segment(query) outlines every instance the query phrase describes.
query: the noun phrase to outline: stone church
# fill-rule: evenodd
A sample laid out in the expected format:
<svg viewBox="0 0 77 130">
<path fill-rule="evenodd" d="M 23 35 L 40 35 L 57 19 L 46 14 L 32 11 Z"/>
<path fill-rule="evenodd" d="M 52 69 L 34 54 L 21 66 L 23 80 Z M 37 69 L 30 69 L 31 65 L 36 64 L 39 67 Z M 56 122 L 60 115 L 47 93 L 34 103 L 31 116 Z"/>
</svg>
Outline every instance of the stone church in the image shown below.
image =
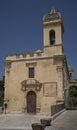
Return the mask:
<svg viewBox="0 0 77 130">
<path fill-rule="evenodd" d="M 67 62 L 63 47 L 63 38 L 64 28 L 62 20 L 61 15 L 60 13 L 56 12 L 55 8 L 52 8 L 49 14 L 45 15 L 43 18 L 43 40 L 44 38 L 43 45 L 44 46 L 43 50 L 38 50 L 34 52 L 18 54 L 10 55 L 7 56 L 5 60 L 5 93 L 4 104 L 6 108 L 6 112 L 9 113 L 23 113 L 28 114 L 26 113 L 32 114 L 51 115 L 51 107 L 54 105 L 58 106 L 56 105 L 63 104 L 68 105 L 68 96 L 69 80 Z"/>
</svg>

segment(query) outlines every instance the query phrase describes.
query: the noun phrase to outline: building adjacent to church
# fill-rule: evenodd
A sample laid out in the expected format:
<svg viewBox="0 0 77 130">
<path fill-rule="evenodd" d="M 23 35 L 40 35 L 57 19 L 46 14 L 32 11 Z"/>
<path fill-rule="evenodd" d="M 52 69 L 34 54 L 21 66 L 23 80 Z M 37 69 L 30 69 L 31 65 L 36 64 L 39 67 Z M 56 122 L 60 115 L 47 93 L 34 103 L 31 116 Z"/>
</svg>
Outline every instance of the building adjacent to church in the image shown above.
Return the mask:
<svg viewBox="0 0 77 130">
<path fill-rule="evenodd" d="M 7 56 L 5 62 L 5 95 L 4 104 L 6 104 L 7 108 L 7 113 L 32 113 L 46 115 L 51 115 L 51 106 L 65 103 L 65 105 L 68 105 L 68 92 L 69 84 L 68 79 L 69 81 L 68 73 L 68 69 L 67 64 L 66 57 L 64 53 L 63 44 L 63 36 L 64 30 L 61 14 L 57 12 L 56 11 L 53 7 L 51 11 L 51 12 L 43 17 L 43 36 L 44 42 L 43 40 L 44 47 L 42 51 L 40 50 L 34 51 L 36 52 L 29 53 L 10 55 Z"/>
<path fill-rule="evenodd" d="M 68 66 L 69 76 L 69 87 L 76 86 L 77 86 L 77 78 L 74 78 L 74 71 L 70 65 Z"/>
</svg>

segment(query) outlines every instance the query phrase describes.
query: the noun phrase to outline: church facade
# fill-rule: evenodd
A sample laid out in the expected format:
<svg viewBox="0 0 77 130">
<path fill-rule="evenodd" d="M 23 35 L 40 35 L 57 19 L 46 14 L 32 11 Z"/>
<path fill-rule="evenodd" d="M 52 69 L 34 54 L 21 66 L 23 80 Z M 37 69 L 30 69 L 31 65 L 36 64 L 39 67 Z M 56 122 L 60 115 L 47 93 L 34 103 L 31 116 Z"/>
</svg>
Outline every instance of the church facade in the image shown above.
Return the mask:
<svg viewBox="0 0 77 130">
<path fill-rule="evenodd" d="M 43 17 L 43 32 L 44 40 L 43 45 L 44 43 L 44 47 L 42 51 L 40 50 L 34 51 L 36 52 L 29 53 L 10 55 L 7 56 L 5 62 L 5 96 L 4 103 L 7 108 L 6 111 L 8 113 L 27 113 L 32 114 L 30 113 L 46 115 L 51 115 L 51 106 L 65 103 L 67 106 L 68 102 L 68 92 L 69 84 L 68 79 L 69 81 L 68 74 L 68 70 L 66 57 L 64 53 L 63 44 L 63 36 L 64 30 L 61 14 L 57 12 L 56 11 L 53 7 L 51 11 L 51 12 Z"/>
</svg>

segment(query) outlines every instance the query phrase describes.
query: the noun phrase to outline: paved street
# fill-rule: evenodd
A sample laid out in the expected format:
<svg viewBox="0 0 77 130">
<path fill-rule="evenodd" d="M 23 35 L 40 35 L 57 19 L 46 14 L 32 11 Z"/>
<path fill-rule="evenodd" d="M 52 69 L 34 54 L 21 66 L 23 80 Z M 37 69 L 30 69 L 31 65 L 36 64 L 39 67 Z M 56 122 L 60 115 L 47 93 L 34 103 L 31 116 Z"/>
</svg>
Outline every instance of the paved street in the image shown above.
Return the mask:
<svg viewBox="0 0 77 130">
<path fill-rule="evenodd" d="M 55 130 L 77 130 L 77 110 L 73 111 L 75 110 L 70 110 L 72 111 L 66 111 L 63 113 L 52 122 L 54 123 L 52 123 L 54 128 L 56 128 L 53 130 L 57 129 Z"/>
<path fill-rule="evenodd" d="M 19 115 L 14 115 L 10 114 L 12 115 L 6 114 L 7 115 L 2 114 L 4 115 L 0 115 L 0 130 L 32 130 L 31 124 L 37 122 L 39 123 L 41 118 L 44 118 L 44 116 L 28 115 L 23 115 L 25 114 Z M 47 126 L 45 130 L 77 130 L 77 111 L 73 111 L 73 110 L 71 111 L 66 111 L 64 112 L 58 117 L 53 121 L 52 120 L 52 125 L 48 127 Z"/>
<path fill-rule="evenodd" d="M 19 114 L 15 115 L 17 114 L 14 115 L 10 114 L 5 114 L 7 115 L 0 115 L 0 130 L 8 129 L 6 130 L 11 129 L 12 130 L 14 129 L 18 130 L 16 129 L 21 130 L 25 130 L 25 129 L 27 130 L 31 130 L 32 129 L 31 124 L 37 122 L 39 122 L 40 118 L 39 120 L 39 117 L 33 115 L 29 115 L 21 114 L 23 115 Z"/>
</svg>

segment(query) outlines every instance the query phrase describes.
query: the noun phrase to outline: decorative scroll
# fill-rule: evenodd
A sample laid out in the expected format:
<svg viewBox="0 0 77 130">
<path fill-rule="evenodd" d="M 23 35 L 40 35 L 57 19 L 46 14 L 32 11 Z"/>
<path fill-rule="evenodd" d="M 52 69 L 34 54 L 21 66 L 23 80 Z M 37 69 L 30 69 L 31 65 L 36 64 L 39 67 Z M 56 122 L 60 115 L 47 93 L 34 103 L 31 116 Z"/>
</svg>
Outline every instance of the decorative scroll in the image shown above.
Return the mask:
<svg viewBox="0 0 77 130">
<path fill-rule="evenodd" d="M 27 91 L 25 90 L 29 88 L 33 88 L 37 91 L 41 91 L 40 90 L 42 86 L 42 83 L 41 83 L 38 81 L 34 79 L 30 79 L 26 80 L 25 79 L 22 83 L 21 81 L 21 87 L 22 91 Z"/>
</svg>

